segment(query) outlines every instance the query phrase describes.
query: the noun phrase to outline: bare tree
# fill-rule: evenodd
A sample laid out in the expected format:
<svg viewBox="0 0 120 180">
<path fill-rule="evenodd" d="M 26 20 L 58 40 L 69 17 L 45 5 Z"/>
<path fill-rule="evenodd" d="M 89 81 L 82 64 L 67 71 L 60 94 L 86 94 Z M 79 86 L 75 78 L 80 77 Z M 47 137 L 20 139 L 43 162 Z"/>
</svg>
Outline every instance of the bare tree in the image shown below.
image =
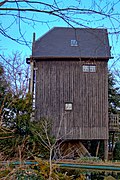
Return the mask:
<svg viewBox="0 0 120 180">
<path fill-rule="evenodd" d="M 0 55 L 0 57 L 2 64 L 3 64 L 6 76 L 7 82 L 9 82 L 10 86 L 8 87 L 10 88 L 9 91 L 10 92 L 14 95 L 20 96 L 18 95 L 20 95 L 24 96 L 28 91 L 29 75 L 29 68 L 24 59 L 24 57 L 22 60 L 22 54 L 19 52 L 13 52 L 11 56 L 7 57 L 4 55 Z"/>
<path fill-rule="evenodd" d="M 39 131 L 35 128 L 33 128 L 34 130 L 34 134 L 36 134 L 40 139 L 40 144 L 38 145 L 41 145 L 46 149 L 44 150 L 49 152 L 49 180 L 53 179 L 52 178 L 52 174 L 54 169 L 54 165 L 52 161 L 52 157 L 54 160 L 54 158 L 58 152 L 59 151 L 60 153 L 60 146 L 64 140 L 63 141 L 64 137 L 60 136 L 61 124 L 64 121 L 62 120 L 66 117 L 63 116 L 61 119 L 59 126 L 59 131 L 58 129 L 57 135 L 56 137 L 52 136 L 50 132 L 51 130 L 52 123 L 50 119 L 48 118 L 41 118 L 40 120 L 40 124 Z M 35 157 L 36 160 L 39 161 L 39 159 Z M 70 130 L 69 133 L 71 133 Z M 33 126 L 34 127 L 34 123 Z M 54 157 L 53 155 L 54 153 Z"/>
</svg>

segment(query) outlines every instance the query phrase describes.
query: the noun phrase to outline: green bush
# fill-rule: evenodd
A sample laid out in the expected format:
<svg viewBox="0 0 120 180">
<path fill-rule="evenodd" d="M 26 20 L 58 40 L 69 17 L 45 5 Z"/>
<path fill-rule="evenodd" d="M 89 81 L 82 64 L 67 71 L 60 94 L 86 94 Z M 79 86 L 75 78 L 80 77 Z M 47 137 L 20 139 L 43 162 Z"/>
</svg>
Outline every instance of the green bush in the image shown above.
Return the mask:
<svg viewBox="0 0 120 180">
<path fill-rule="evenodd" d="M 113 159 L 116 160 L 120 160 L 120 141 L 118 141 L 117 143 L 116 141 L 115 147 L 113 153 Z"/>
</svg>

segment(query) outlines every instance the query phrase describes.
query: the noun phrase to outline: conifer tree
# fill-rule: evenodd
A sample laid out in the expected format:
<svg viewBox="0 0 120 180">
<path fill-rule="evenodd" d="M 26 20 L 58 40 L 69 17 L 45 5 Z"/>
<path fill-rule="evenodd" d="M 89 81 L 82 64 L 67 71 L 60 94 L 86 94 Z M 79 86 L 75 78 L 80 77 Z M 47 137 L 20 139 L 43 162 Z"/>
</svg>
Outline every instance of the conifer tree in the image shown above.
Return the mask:
<svg viewBox="0 0 120 180">
<path fill-rule="evenodd" d="M 116 114 L 120 113 L 120 96 L 119 87 L 117 85 L 116 80 L 114 76 L 111 72 L 109 72 L 108 77 L 108 106 L 109 104 L 108 110 L 109 114 L 111 113 Z"/>
<path fill-rule="evenodd" d="M 8 84 L 6 79 L 5 76 L 4 69 L 2 65 L 0 63 L 0 107 L 1 107 L 6 93 L 8 88 Z"/>
</svg>

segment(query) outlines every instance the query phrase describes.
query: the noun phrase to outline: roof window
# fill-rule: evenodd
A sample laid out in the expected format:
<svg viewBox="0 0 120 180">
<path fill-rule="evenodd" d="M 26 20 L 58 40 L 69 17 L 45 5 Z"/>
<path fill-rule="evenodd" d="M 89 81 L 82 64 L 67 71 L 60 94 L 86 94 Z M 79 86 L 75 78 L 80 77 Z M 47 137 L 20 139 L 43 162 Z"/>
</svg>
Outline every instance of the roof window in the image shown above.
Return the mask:
<svg viewBox="0 0 120 180">
<path fill-rule="evenodd" d="M 78 46 L 78 44 L 77 40 L 73 39 L 72 41 L 71 39 L 71 46 Z"/>
</svg>

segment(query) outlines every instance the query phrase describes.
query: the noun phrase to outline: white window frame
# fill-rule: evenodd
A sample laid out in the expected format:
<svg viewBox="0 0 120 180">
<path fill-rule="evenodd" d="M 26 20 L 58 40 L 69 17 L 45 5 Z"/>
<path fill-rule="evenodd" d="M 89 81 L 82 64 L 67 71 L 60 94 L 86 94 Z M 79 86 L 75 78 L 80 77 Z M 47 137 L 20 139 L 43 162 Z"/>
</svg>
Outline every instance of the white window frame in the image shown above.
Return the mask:
<svg viewBox="0 0 120 180">
<path fill-rule="evenodd" d="M 73 109 L 73 103 L 69 102 L 65 102 L 65 111 L 72 111 Z"/>
<path fill-rule="evenodd" d="M 96 71 L 96 65 L 88 64 L 84 64 L 82 67 L 82 71 L 84 72 L 88 72 L 95 73 Z"/>
<path fill-rule="evenodd" d="M 71 46 L 78 46 L 78 44 L 77 40 L 73 39 L 71 41 Z"/>
</svg>

